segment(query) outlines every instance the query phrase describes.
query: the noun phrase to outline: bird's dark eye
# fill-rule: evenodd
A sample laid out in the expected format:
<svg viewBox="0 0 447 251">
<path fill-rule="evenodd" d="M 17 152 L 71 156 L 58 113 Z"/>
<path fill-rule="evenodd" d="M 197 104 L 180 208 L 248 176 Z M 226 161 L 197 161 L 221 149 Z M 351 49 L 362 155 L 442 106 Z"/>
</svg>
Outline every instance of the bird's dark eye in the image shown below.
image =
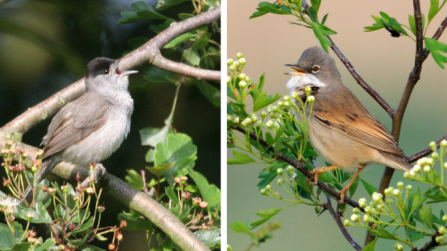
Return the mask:
<svg viewBox="0 0 447 251">
<path fill-rule="evenodd" d="M 109 74 L 109 69 L 105 69 L 104 72 L 105 75 Z"/>
<path fill-rule="evenodd" d="M 320 70 L 320 66 L 316 65 L 315 65 L 313 66 L 312 67 L 312 73 L 318 73 Z"/>
</svg>

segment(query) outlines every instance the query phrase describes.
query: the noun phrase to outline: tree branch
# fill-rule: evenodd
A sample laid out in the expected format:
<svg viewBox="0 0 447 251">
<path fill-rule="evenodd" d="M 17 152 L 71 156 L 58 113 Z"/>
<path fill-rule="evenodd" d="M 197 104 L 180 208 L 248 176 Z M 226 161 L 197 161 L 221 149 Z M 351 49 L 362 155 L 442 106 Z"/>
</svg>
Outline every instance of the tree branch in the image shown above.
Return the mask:
<svg viewBox="0 0 447 251">
<path fill-rule="evenodd" d="M 148 195 L 139 191 L 120 179 L 112 175 L 108 174 L 108 182 L 104 192 L 125 205 L 129 208 L 138 212 L 152 222 L 164 232 L 183 250 L 194 251 L 198 250 L 203 251 L 210 251 L 210 249 L 203 243 L 171 212 Z M 77 173 L 81 173 L 81 176 L 88 177 L 88 170 L 84 167 L 78 167 L 69 163 L 62 162 L 53 169 L 52 173 L 66 180 L 76 180 Z M 38 148 L 30 146 L 26 144 L 18 142 L 14 143 L 14 147 L 29 154 L 26 162 L 30 163 L 35 159 Z M 4 146 L 7 140 L 0 138 L 0 146 Z"/>
<path fill-rule="evenodd" d="M 279 152 L 276 157 L 287 163 L 295 168 L 306 176 L 309 180 L 313 179 L 312 173 L 307 170 L 302 164 L 291 158 Z M 328 187 L 324 182 L 318 181 L 317 186 L 328 194 L 337 199 L 340 199 L 340 193 Z M 256 134 L 252 132 L 249 133 L 250 138 L 257 140 L 258 142 L 272 152 L 274 152 L 274 148 L 268 145 L 266 141 L 260 138 L 258 138 Z M 358 203 L 346 196 L 344 198 L 344 202 L 350 206 L 359 208 L 363 212 L 365 211 L 361 208 L 360 208 Z M 246 135 L 247 131 L 240 127 L 232 128 Z"/>
<path fill-rule="evenodd" d="M 412 155 L 413 156 L 408 157 L 409 162 L 413 162 L 432 153 L 434 151 L 429 147 L 417 153 Z M 442 140 L 447 140 L 447 135 L 446 135 L 440 139 L 436 142 L 436 147 L 439 148 L 439 145 Z"/>
<path fill-rule="evenodd" d="M 211 10 L 196 17 L 187 19 L 179 23 L 174 23 L 168 28 L 139 48 L 133 51 L 124 57 L 120 63 L 124 70 L 129 69 L 142 64 L 147 61 L 151 64 L 157 67 L 171 72 L 175 72 L 184 75 L 195 78 L 216 81 L 220 81 L 220 71 L 215 71 L 200 69 L 183 64 L 172 61 L 162 57 L 160 50 L 161 48 L 172 40 L 180 35 L 196 28 L 216 21 L 220 17 L 221 7 L 219 6 Z"/>
<path fill-rule="evenodd" d="M 373 89 L 366 82 L 358 73 L 355 69 L 351 63 L 344 55 L 341 51 L 329 36 L 327 36 L 331 42 L 331 47 L 332 49 L 345 66 L 352 76 L 356 81 L 375 101 L 392 117 L 393 117 L 395 112 L 393 108 Z"/>
<path fill-rule="evenodd" d="M 186 32 L 199 27 L 216 21 L 220 16 L 221 7 L 219 6 L 205 13 L 178 23 L 173 24 L 167 29 L 153 38 L 148 42 L 122 58 L 120 65 L 120 69 L 125 70 L 143 64 L 147 61 L 157 67 L 173 72 L 200 79 L 220 81 L 220 72 L 195 68 L 187 65 L 171 61 L 161 56 L 160 48 L 179 35 Z M 0 137 L 14 140 L 15 141 L 21 141 L 22 137 L 28 130 L 48 117 L 56 113 L 61 107 L 82 95 L 85 91 L 84 77 L 48 98 L 44 101 L 29 109 L 0 129 Z"/>
<path fill-rule="evenodd" d="M 436 242 L 435 238 L 437 237 L 433 236 L 430 241 L 425 244 L 421 249 L 417 249 L 414 251 L 429 251 L 433 249 L 433 248 L 438 246 L 440 245 Z"/>
<path fill-rule="evenodd" d="M 328 210 L 334 219 L 337 225 L 342 233 L 346 239 L 355 249 L 359 251 L 363 249 L 350 235 L 346 228 L 341 220 L 341 216 L 339 212 L 336 212 L 332 206 L 331 200 L 329 196 L 325 196 L 327 197 L 327 203 L 323 204 L 322 206 L 327 210 Z"/>
</svg>

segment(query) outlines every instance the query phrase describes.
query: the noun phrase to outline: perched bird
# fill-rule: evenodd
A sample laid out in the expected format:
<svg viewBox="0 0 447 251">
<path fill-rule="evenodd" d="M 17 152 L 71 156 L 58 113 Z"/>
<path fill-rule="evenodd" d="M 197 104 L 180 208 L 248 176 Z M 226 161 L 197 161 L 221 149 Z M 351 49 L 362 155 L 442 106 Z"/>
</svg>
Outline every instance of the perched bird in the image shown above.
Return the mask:
<svg viewBox="0 0 447 251">
<path fill-rule="evenodd" d="M 36 174 L 36 178 L 39 182 L 58 164 L 64 160 L 81 166 L 86 166 L 90 163 L 97 163 L 109 157 L 119 147 L 130 131 L 130 120 L 133 109 L 133 100 L 130 95 L 128 89 L 129 82 L 128 78 L 129 74 L 137 73 L 137 71 L 120 71 L 119 66 L 120 60 L 98 57 L 89 62 L 86 69 L 86 77 L 85 81 L 86 91 L 81 97 L 63 107 L 53 118 L 43 139 L 42 145 L 45 145 L 44 149 L 42 166 Z M 28 187 L 25 197 L 29 197 L 32 189 Z"/>
<path fill-rule="evenodd" d="M 372 162 L 403 171 L 408 171 L 412 168 L 404 154 L 386 128 L 373 116 L 367 110 L 352 92 L 343 85 L 334 61 L 325 51 L 318 47 L 313 47 L 304 51 L 298 62 L 294 64 L 287 64 L 296 71 L 288 74 L 292 76 L 286 86 L 293 92 L 297 92 L 303 103 L 306 99 L 305 87 L 311 87 L 311 93 L 315 98 L 312 114 L 308 122 L 310 143 L 319 155 L 334 166 L 318 169 L 313 172 L 315 185 L 318 181 L 319 174 L 337 168 L 341 168 L 346 171 L 355 172 L 354 176 L 347 186 L 340 193 L 340 201 L 342 202 L 346 193 L 358 175 L 367 164 Z"/>
</svg>

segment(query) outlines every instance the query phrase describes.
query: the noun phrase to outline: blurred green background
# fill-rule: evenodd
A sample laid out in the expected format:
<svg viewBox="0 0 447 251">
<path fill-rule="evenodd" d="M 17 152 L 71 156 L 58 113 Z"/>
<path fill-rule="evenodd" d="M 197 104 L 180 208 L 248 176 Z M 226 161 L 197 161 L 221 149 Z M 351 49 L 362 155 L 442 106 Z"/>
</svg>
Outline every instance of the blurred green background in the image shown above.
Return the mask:
<svg viewBox="0 0 447 251">
<path fill-rule="evenodd" d="M 118 58 L 133 49 L 128 43 L 129 38 L 156 36 L 149 29 L 150 25 L 157 24 L 161 21 L 147 21 L 118 25 L 121 11 L 130 10 L 132 1 L 116 0 L 82 1 L 61 0 L 57 1 L 34 1 L 19 0 L 15 1 L 0 1 L 0 127 L 31 107 L 84 76 L 85 66 L 92 59 L 99 56 Z M 145 155 L 149 148 L 140 144 L 139 130 L 149 127 L 163 127 L 165 118 L 169 115 L 175 92 L 174 83 L 145 83 L 141 74 L 131 76 L 129 88 L 135 104 L 130 135 L 113 155 L 103 163 L 110 173 L 124 179 L 127 169 L 141 170 L 146 166 Z M 192 137 L 193 141 L 198 147 L 198 156 L 195 169 L 205 175 L 210 182 L 220 187 L 220 108 L 212 105 L 200 92 L 195 85 L 187 84 L 181 87 L 174 119 L 174 126 L 178 132 L 185 133 Z M 117 215 L 127 208 L 111 200 L 105 195 L 103 199 L 106 208 L 103 225 L 118 225 Z M 121 250 L 141 250 L 144 245 L 145 232 L 125 232 Z M 28 144 L 38 146 L 51 120 L 51 117 L 25 134 L 23 141 Z M 163 13 L 177 20 L 179 11 L 192 13 L 191 2 L 186 2 Z M 158 1 L 148 0 L 148 4 L 155 6 Z M 101 242 L 100 246 L 105 249 L 108 242 Z M 139 70 L 143 71 L 149 66 L 143 66 Z M 148 174 L 148 181 L 153 177 Z M 0 176 L 5 174 L 1 169 Z M 216 66 L 220 63 L 216 58 Z"/>
<path fill-rule="evenodd" d="M 326 25 L 339 33 L 331 37 L 359 73 L 393 108 L 397 107 L 410 72 L 414 64 L 415 43 L 407 37 L 394 38 L 385 30 L 366 33 L 363 27 L 372 25 L 374 21 L 371 16 L 383 11 L 395 18 L 401 23 L 408 23 L 408 15 L 413 13 L 413 5 L 411 1 L 365 1 L 347 0 L 345 1 L 322 1 L 319 13 L 321 17 L 329 12 Z M 242 52 L 247 61 L 244 71 L 253 81 L 257 82 L 262 73 L 266 74 L 264 90 L 271 94 L 279 93 L 283 95 L 290 93 L 285 86 L 290 77 L 283 74 L 291 70 L 284 64 L 295 63 L 305 49 L 319 44 L 311 30 L 287 23 L 295 21 L 292 16 L 266 15 L 252 20 L 248 19 L 255 10 L 260 0 L 229 0 L 228 5 L 228 58 L 236 58 L 236 53 Z M 427 147 L 430 141 L 437 140 L 447 133 L 447 118 L 446 100 L 447 86 L 447 72 L 438 67 L 430 55 L 423 65 L 421 79 L 415 88 L 406 111 L 399 143 L 405 154 L 411 155 Z M 354 250 L 344 238 L 328 212 L 317 217 L 312 207 L 304 206 L 294 206 L 273 217 L 270 221 L 279 221 L 283 224 L 280 230 L 273 232 L 273 239 L 252 250 Z M 236 221 L 251 222 L 260 219 L 254 213 L 261 210 L 283 207 L 288 204 L 262 196 L 256 186 L 259 180 L 256 175 L 267 165 L 229 165 L 228 170 L 228 226 Z M 354 80 L 340 61 L 336 60 L 343 82 L 386 127 L 390 129 L 391 121 L 388 115 Z M 373 185 L 378 186 L 384 167 L 375 165 L 364 170 L 360 176 Z M 228 242 L 235 250 L 244 250 L 250 245 L 250 238 L 233 232 L 229 229 Z M 431 37 L 447 14 L 445 7 L 432 22 L 426 35 Z M 347 228 L 351 235 L 363 246 L 365 229 Z M 376 250 L 392 249 L 393 242 L 381 240 L 377 245 Z M 391 184 L 394 188 L 399 180 L 409 183 L 403 179 L 402 172 L 396 171 Z M 367 197 L 366 192 L 361 184 L 353 199 L 357 200 L 362 197 Z M 422 12 L 427 13 L 430 1 L 421 1 Z M 440 41 L 447 44 L 447 35 L 443 34 Z M 345 215 L 349 217 L 351 213 L 350 207 Z M 334 58 L 334 53 L 330 49 L 330 55 Z M 232 157 L 230 148 L 228 158 Z M 277 190 L 282 194 L 286 193 L 282 190 Z"/>
</svg>

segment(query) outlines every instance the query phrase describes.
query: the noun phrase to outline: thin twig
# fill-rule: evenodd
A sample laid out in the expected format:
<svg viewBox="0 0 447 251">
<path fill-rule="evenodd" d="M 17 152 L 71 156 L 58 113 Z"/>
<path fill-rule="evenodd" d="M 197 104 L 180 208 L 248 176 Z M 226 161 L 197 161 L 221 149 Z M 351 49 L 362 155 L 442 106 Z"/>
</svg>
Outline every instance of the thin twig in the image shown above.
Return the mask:
<svg viewBox="0 0 447 251">
<path fill-rule="evenodd" d="M 287 163 L 295 168 L 302 173 L 310 180 L 312 180 L 314 176 L 300 163 L 293 159 L 279 152 L 276 157 Z M 329 194 L 333 197 L 338 200 L 340 199 L 340 193 L 328 187 L 324 182 L 318 181 L 317 186 L 328 194 Z M 266 141 L 260 138 L 254 133 L 250 131 L 249 135 L 251 138 L 256 140 L 262 145 L 272 152 L 274 152 L 274 148 L 268 145 Z M 343 202 L 353 207 L 357 207 L 363 212 L 365 211 L 361 208 L 360 208 L 358 203 L 345 195 Z M 247 131 L 240 127 L 233 128 L 246 135 Z"/>
<path fill-rule="evenodd" d="M 433 248 L 439 246 L 439 242 L 438 244 L 435 239 L 437 237 L 433 236 L 430 241 L 425 244 L 421 249 L 416 249 L 413 251 L 426 251 L 433 250 Z"/>
<path fill-rule="evenodd" d="M 360 76 L 351 63 L 344 55 L 341 51 L 329 36 L 328 37 L 331 42 L 331 47 L 332 49 L 351 74 L 352 76 L 356 81 L 375 101 L 392 117 L 393 117 L 395 112 L 393 108 L 370 86 L 368 85 L 364 79 Z"/>
<path fill-rule="evenodd" d="M 359 251 L 363 249 L 352 237 L 349 233 L 341 220 L 341 216 L 339 212 L 336 212 L 332 206 L 331 200 L 329 196 L 325 196 L 327 197 L 327 203 L 323 204 L 322 206 L 328 210 L 334 219 L 337 225 L 342 233 L 346 239 L 355 249 Z"/>
<path fill-rule="evenodd" d="M 432 153 L 434 151 L 429 147 L 413 155 L 408 157 L 409 162 L 413 162 Z M 446 135 L 437 141 L 436 142 L 436 148 L 439 148 L 439 145 L 442 140 L 447 140 L 447 135 Z"/>
</svg>

